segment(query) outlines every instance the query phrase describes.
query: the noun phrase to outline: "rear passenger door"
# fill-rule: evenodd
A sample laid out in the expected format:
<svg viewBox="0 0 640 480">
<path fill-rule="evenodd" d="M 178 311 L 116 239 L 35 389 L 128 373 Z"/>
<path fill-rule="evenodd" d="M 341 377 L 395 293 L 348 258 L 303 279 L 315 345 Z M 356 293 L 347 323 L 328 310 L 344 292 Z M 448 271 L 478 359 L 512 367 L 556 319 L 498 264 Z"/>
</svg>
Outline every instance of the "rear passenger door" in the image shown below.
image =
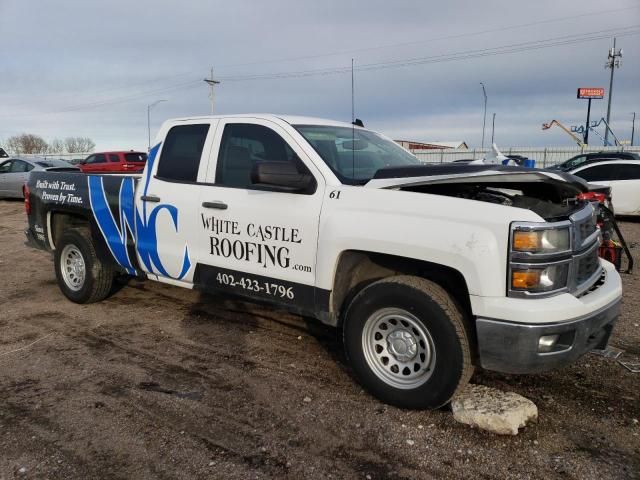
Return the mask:
<svg viewBox="0 0 640 480">
<path fill-rule="evenodd" d="M 115 172 L 119 172 L 123 171 L 120 159 L 120 154 L 116 153 L 108 153 L 108 162 L 105 166 L 107 171 Z"/>
<path fill-rule="evenodd" d="M 218 153 L 210 159 L 206 181 L 209 185 L 203 189 L 200 232 L 209 242 L 207 253 L 198 269 L 196 281 L 204 286 L 297 307 L 305 312 L 313 309 L 315 297 L 316 260 L 319 220 L 324 190 L 324 179 L 307 156 L 304 150 L 281 125 L 267 120 L 234 118 L 222 121 L 218 128 L 213 152 Z M 252 183 L 252 167 L 260 161 L 293 163 L 298 172 L 310 173 L 314 178 L 313 188 L 303 192 L 284 191 L 275 187 L 257 186 Z"/>
<path fill-rule="evenodd" d="M 139 219 L 136 231 L 138 258 L 143 269 L 160 281 L 187 286 L 192 282 L 195 267 L 208 247 L 208 239 L 201 234 L 200 207 L 209 156 L 218 120 L 199 123 L 170 125 L 165 133 L 163 142 L 151 150 L 145 171 L 136 188 L 136 209 Z"/>
</svg>

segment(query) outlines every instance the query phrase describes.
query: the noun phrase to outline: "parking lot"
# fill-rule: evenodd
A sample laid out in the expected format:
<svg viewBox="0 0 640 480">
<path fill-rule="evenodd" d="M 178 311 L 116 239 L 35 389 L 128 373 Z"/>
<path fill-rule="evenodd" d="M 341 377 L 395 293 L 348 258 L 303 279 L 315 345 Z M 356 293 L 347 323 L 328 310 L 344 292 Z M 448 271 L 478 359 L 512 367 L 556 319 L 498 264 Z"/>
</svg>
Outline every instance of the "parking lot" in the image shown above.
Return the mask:
<svg viewBox="0 0 640 480">
<path fill-rule="evenodd" d="M 629 372 L 618 361 L 590 354 L 571 367 L 556 372 L 528 376 L 506 375 L 477 371 L 471 382 L 517 392 L 537 403 L 540 421 L 513 437 L 494 436 L 455 422 L 450 411 L 406 411 L 384 405 L 367 394 L 353 381 L 334 330 L 275 309 L 150 282 L 131 281 L 102 303 L 80 306 L 67 301 L 57 288 L 50 255 L 24 246 L 25 209 L 20 201 L 0 201 L 0 478 L 268 478 L 453 478 L 462 475 L 469 478 L 636 478 L 640 477 L 640 375 Z M 625 288 L 624 305 L 611 344 L 625 351 L 619 360 L 640 362 L 640 284 L 637 274 L 623 276 Z M 640 222 L 620 222 L 637 261 L 640 250 Z"/>
</svg>

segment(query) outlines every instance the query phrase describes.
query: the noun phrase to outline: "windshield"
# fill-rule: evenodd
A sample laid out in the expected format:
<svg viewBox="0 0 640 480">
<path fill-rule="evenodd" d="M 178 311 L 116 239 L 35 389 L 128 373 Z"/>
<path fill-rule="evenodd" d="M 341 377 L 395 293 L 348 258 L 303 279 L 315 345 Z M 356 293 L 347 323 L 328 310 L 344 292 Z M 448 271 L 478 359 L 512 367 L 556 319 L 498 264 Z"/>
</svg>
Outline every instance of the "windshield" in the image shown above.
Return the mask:
<svg viewBox="0 0 640 480">
<path fill-rule="evenodd" d="M 564 171 L 567 171 L 577 167 L 587 161 L 587 157 L 584 155 L 578 155 L 580 156 L 573 157 L 566 161 L 558 165 L 557 164 L 557 168 Z"/>
<path fill-rule="evenodd" d="M 370 180 L 379 169 L 391 166 L 419 165 L 421 163 L 417 158 L 395 143 L 373 132 L 357 128 L 309 125 L 299 125 L 295 127 L 313 147 L 323 160 L 333 171 L 343 183 L 352 184 L 363 184 Z"/>
</svg>

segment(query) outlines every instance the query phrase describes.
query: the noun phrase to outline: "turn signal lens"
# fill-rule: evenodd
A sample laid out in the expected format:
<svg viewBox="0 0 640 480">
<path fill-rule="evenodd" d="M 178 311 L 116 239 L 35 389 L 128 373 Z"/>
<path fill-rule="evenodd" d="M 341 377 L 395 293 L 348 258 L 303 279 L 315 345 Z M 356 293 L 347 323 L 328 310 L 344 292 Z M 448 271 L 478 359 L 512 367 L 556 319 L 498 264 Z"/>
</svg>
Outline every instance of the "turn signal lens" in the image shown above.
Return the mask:
<svg viewBox="0 0 640 480">
<path fill-rule="evenodd" d="M 539 232 L 535 231 L 515 231 L 513 237 L 513 246 L 514 250 L 519 251 L 536 251 L 540 249 L 540 238 Z"/>
<path fill-rule="evenodd" d="M 564 252 L 570 249 L 570 235 L 569 228 L 559 228 L 555 229 L 521 230 L 513 230 L 512 247 L 514 251 L 547 254 Z"/>
<path fill-rule="evenodd" d="M 528 270 L 524 271 L 512 271 L 512 289 L 534 289 L 538 287 L 540 283 L 541 270 Z"/>
</svg>

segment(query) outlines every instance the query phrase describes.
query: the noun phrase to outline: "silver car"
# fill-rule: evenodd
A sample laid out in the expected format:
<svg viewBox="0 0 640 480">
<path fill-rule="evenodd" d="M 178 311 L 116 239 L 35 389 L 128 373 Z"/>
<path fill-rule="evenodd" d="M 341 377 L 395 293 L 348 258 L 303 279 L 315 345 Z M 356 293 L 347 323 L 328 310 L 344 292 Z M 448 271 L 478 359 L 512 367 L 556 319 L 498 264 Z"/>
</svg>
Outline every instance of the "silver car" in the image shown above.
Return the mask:
<svg viewBox="0 0 640 480">
<path fill-rule="evenodd" d="M 63 160 L 39 158 L 14 158 L 4 160 L 0 159 L 0 198 L 4 198 L 8 197 L 19 198 L 23 198 L 23 187 L 31 171 L 79 171 L 79 169 Z"/>
</svg>

